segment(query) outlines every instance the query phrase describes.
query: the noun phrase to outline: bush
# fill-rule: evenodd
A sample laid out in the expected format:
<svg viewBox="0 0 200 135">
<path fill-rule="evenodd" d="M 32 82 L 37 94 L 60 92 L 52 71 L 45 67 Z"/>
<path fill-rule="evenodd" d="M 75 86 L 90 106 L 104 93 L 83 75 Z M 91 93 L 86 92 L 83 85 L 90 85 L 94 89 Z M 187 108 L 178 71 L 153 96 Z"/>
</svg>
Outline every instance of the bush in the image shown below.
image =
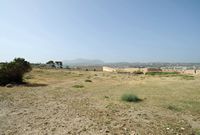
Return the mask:
<svg viewBox="0 0 200 135">
<path fill-rule="evenodd" d="M 23 82 L 23 77 L 25 73 L 30 72 L 32 68 L 31 67 L 30 63 L 26 61 L 24 60 L 26 59 L 20 58 L 15 58 L 13 62 L 3 64 L 0 69 L 0 85 L 4 85 L 3 86 L 10 83 L 14 83 L 19 84 Z"/>
<path fill-rule="evenodd" d="M 143 101 L 135 95 L 133 94 L 125 94 L 124 95 L 123 94 L 121 98 L 123 101 L 130 102 L 136 102 Z"/>
</svg>

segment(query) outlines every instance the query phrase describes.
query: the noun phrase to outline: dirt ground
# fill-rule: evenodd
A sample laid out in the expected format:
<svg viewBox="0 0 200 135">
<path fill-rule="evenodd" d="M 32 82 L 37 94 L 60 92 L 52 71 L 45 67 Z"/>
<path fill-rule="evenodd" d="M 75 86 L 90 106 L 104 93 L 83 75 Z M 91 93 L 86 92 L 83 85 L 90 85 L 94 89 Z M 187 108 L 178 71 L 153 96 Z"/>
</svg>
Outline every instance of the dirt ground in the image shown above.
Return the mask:
<svg viewBox="0 0 200 135">
<path fill-rule="evenodd" d="M 200 77 L 196 76 L 192 79 L 188 79 L 179 76 L 169 77 L 152 76 L 119 74 L 113 73 L 78 71 L 34 69 L 31 73 L 27 74 L 25 78 L 29 84 L 8 88 L 6 87 L 0 87 L 0 135 L 73 135 L 159 135 L 200 135 Z M 121 100 L 121 96 L 126 93 L 131 93 L 135 94 L 140 98 L 144 101 L 137 103 L 129 103 Z M 87 82 L 84 80 L 90 80 L 93 82 Z M 77 85 L 82 87 L 77 89 Z"/>
</svg>

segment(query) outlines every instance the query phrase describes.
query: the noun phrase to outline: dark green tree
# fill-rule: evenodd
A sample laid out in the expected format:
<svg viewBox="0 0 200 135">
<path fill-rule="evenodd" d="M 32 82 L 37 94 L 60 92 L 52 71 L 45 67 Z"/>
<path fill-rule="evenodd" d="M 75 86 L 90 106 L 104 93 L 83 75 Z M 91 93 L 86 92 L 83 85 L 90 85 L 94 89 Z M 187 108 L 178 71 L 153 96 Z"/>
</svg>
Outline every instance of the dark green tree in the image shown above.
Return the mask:
<svg viewBox="0 0 200 135">
<path fill-rule="evenodd" d="M 20 58 L 15 58 L 12 62 L 3 64 L 0 69 L 0 85 L 5 85 L 11 83 L 16 83 L 18 84 L 23 82 L 23 77 L 25 73 L 30 72 L 32 68 L 31 67 L 30 63 L 26 61 L 24 60 L 26 59 Z"/>
<path fill-rule="evenodd" d="M 55 67 L 55 65 L 54 61 L 51 60 L 46 63 L 46 64 L 50 66 L 51 67 Z"/>
</svg>

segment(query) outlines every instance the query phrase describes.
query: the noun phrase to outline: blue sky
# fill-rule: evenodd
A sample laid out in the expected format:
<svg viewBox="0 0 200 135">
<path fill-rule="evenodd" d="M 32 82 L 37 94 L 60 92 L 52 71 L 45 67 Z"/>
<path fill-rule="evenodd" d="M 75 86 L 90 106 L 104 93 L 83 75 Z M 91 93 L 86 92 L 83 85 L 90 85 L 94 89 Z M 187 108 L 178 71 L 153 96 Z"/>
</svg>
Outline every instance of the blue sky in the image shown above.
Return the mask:
<svg viewBox="0 0 200 135">
<path fill-rule="evenodd" d="M 0 0 L 0 61 L 9 61 L 16 57 L 23 57 L 32 62 L 45 62 L 50 59 L 55 60 L 64 60 L 80 58 L 93 59 L 100 59 L 109 62 L 127 61 L 128 62 L 200 62 L 200 0 Z"/>
</svg>

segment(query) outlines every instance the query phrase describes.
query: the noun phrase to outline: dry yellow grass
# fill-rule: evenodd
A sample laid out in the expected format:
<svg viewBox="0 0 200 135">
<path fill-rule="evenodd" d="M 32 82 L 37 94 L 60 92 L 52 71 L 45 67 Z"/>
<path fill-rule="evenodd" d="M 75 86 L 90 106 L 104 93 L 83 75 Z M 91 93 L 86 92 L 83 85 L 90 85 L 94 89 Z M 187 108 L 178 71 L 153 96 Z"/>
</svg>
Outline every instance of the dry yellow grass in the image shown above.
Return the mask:
<svg viewBox="0 0 200 135">
<path fill-rule="evenodd" d="M 31 84 L 24 86 L 17 86 L 10 88 L 0 87 L 0 134 L 15 134 L 19 135 L 28 134 L 83 134 L 87 135 L 118 134 L 139 134 L 143 135 L 147 134 L 162 135 L 181 134 L 185 135 L 196 134 L 200 131 L 200 77 L 196 75 L 194 80 L 187 80 L 181 77 L 170 77 L 148 76 L 142 75 L 138 76 L 117 74 L 115 73 L 93 72 L 78 71 L 34 69 L 31 73 L 27 74 L 25 78 Z M 127 103 L 121 100 L 121 96 L 125 93 L 133 93 L 143 100 L 142 102 L 134 103 Z M 80 88 L 72 87 L 76 85 L 85 86 Z M 93 82 L 84 82 L 88 79 Z"/>
</svg>

